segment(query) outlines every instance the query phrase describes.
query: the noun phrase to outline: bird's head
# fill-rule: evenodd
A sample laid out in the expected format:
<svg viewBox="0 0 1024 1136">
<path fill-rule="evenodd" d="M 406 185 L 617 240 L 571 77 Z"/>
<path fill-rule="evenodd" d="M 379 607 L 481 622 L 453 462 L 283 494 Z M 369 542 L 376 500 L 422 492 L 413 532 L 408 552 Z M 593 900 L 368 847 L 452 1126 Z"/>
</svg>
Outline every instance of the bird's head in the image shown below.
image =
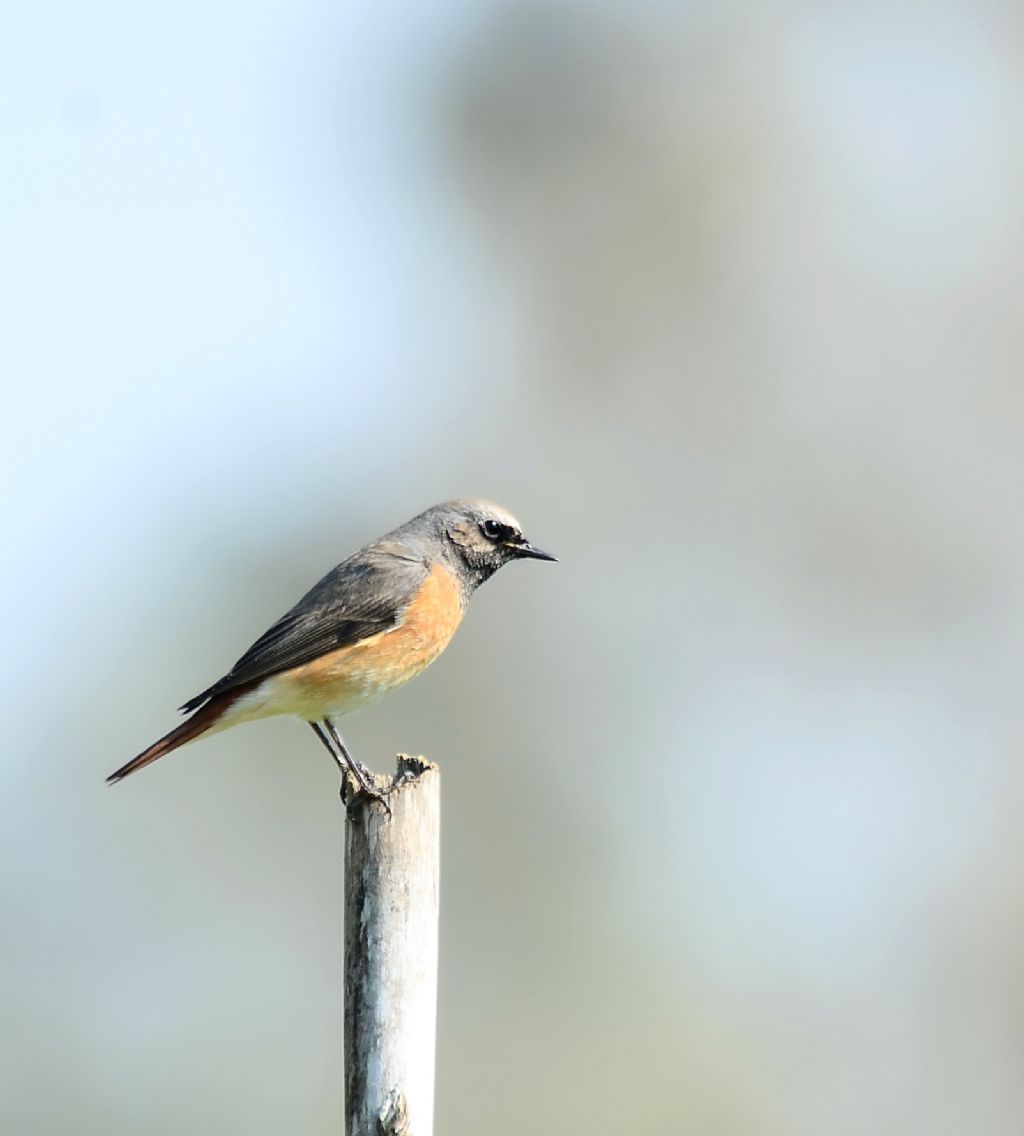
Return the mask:
<svg viewBox="0 0 1024 1136">
<path fill-rule="evenodd" d="M 478 499 L 460 499 L 442 503 L 427 512 L 434 515 L 450 557 L 465 581 L 473 587 L 477 586 L 508 562 L 521 559 L 556 561 L 556 556 L 532 545 L 523 534 L 521 525 L 506 509 L 489 501 Z"/>
</svg>

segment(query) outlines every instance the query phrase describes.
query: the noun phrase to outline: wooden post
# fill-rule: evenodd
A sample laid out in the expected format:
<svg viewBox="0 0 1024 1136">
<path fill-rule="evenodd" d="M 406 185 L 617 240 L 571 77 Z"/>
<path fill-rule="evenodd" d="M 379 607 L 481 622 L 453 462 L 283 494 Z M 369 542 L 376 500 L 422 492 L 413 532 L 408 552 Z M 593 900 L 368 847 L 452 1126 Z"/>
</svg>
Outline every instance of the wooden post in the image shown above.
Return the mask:
<svg viewBox="0 0 1024 1136">
<path fill-rule="evenodd" d="M 346 1136 L 433 1136 L 439 901 L 440 774 L 437 766 L 421 758 L 399 755 L 396 777 L 376 777 L 376 787 L 387 797 L 391 817 L 382 804 L 354 794 L 354 784 L 346 783 L 347 811 L 345 853 L 344 954 L 344 1040 Z"/>
</svg>

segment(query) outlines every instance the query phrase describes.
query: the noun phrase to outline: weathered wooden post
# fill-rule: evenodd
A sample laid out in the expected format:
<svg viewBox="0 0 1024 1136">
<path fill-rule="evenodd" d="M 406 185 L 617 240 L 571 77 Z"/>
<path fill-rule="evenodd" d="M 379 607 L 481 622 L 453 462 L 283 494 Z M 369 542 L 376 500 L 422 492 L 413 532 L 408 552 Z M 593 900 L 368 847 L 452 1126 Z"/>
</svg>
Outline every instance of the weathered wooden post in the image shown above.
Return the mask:
<svg viewBox="0 0 1024 1136">
<path fill-rule="evenodd" d="M 396 776 L 375 778 L 391 810 L 365 796 L 355 796 L 353 782 L 346 780 L 344 944 L 344 1041 L 346 1136 L 433 1136 L 439 905 L 440 775 L 437 766 L 421 758 L 399 755 Z"/>
</svg>

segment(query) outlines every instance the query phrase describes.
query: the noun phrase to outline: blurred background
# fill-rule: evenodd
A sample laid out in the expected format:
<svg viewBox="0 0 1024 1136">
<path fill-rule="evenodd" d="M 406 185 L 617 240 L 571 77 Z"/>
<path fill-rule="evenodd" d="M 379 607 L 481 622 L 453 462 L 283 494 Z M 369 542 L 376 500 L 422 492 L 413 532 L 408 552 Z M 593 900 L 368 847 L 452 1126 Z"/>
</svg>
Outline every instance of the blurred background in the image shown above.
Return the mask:
<svg viewBox="0 0 1024 1136">
<path fill-rule="evenodd" d="M 0 51 L 4 523 L 5 727 L 0 793 L 0 1128 L 7 1133 L 337 1133 L 341 1128 L 341 815 L 334 769 L 307 729 L 287 720 L 248 726 L 184 750 L 111 791 L 102 778 L 177 721 L 174 707 L 212 681 L 325 570 L 364 542 L 449 495 L 493 496 L 562 564 L 513 566 L 482 590 L 450 651 L 414 685 L 346 723 L 353 752 L 383 770 L 399 750 L 427 753 L 444 767 L 443 909 L 437 1131 L 453 1133 L 1016 1134 L 1024 1129 L 1024 897 L 1022 635 L 1024 16 L 1004 2 L 657 4 L 432 0 L 375 7 L 313 0 L 140 5 L 55 1 L 12 10 Z"/>
</svg>

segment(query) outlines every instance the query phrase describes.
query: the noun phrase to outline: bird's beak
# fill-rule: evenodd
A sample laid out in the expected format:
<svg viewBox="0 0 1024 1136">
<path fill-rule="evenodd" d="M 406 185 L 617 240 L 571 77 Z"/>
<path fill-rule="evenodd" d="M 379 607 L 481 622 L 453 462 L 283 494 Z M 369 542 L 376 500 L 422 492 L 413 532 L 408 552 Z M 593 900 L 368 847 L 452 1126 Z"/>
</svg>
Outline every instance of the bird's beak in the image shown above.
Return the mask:
<svg viewBox="0 0 1024 1136">
<path fill-rule="evenodd" d="M 558 562 L 558 558 L 553 554 L 535 547 L 526 540 L 517 543 L 513 546 L 517 556 L 521 558 L 529 558 L 546 561 Z"/>
</svg>

